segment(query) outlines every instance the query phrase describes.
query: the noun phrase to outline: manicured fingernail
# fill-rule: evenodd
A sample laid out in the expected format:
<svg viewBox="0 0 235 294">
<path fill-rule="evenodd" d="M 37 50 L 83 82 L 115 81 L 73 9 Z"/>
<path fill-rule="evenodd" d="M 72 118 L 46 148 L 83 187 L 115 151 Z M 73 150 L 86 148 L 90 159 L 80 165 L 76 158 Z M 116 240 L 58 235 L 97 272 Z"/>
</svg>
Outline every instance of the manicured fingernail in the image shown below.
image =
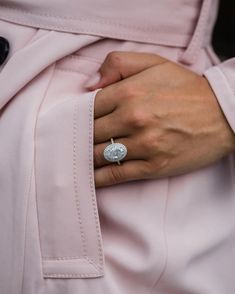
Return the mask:
<svg viewBox="0 0 235 294">
<path fill-rule="evenodd" d="M 89 88 L 95 86 L 100 81 L 101 77 L 100 73 L 98 72 L 92 76 L 84 83 L 84 87 L 87 88 Z"/>
</svg>

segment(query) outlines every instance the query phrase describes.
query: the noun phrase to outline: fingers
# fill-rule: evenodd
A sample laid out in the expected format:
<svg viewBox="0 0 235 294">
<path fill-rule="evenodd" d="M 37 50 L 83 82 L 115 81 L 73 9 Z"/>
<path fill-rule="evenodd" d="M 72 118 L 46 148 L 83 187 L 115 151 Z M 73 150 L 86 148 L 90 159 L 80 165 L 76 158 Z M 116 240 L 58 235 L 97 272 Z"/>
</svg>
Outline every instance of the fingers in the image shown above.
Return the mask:
<svg viewBox="0 0 235 294">
<path fill-rule="evenodd" d="M 96 77 L 94 80 L 94 84 L 89 83 L 87 88 L 91 90 L 96 90 L 94 89 L 102 88 L 138 73 L 152 66 L 161 64 L 167 61 L 166 59 L 155 54 L 135 52 L 127 52 L 115 51 L 108 54 L 101 67 L 99 70 L 100 75 L 98 83 Z M 96 74 L 97 78 L 99 76 Z"/>
<path fill-rule="evenodd" d="M 94 144 L 97 144 L 105 142 L 110 140 L 111 137 L 124 137 L 128 135 L 129 135 L 129 129 L 127 126 L 124 122 L 124 118 L 120 119 L 119 115 L 119 111 L 115 111 L 101 118 L 95 119 L 94 124 Z"/>
<path fill-rule="evenodd" d="M 136 140 L 136 139 L 128 137 L 124 138 L 123 137 L 121 138 L 114 138 L 115 143 L 121 143 L 125 145 L 127 149 L 127 154 L 123 161 L 134 160 L 142 160 L 147 159 L 148 155 L 149 154 L 144 153 L 141 147 Z M 111 142 L 106 142 L 104 143 L 98 144 L 94 146 L 94 166 L 95 168 L 99 168 L 103 166 L 109 165 L 112 164 L 105 159 L 103 154 L 104 150 Z"/>
<path fill-rule="evenodd" d="M 95 170 L 94 175 L 96 188 L 106 186 L 112 185 L 125 182 L 142 179 L 148 178 L 149 172 L 149 166 L 147 161 L 141 160 L 132 160 L 130 161 L 125 161 L 121 163 L 121 165 L 114 164 L 110 164 L 101 168 Z"/>
<path fill-rule="evenodd" d="M 95 106 L 94 117 L 98 118 L 112 112 L 115 108 L 120 100 L 124 96 L 127 91 L 126 86 L 127 88 L 126 78 L 137 74 L 153 66 L 162 64 L 167 62 L 167 59 L 161 57 L 155 54 L 144 53 L 128 52 L 111 52 L 106 58 L 100 69 L 100 81 L 93 87 L 88 87 L 89 90 L 94 90 L 99 88 L 103 88 L 96 95 L 95 102 Z"/>
<path fill-rule="evenodd" d="M 96 119 L 105 116 L 110 113 L 111 113 L 115 110 L 116 106 L 115 93 L 115 86 L 111 91 L 109 87 L 105 87 L 107 88 L 98 91 L 95 97 L 94 106 L 94 118 Z"/>
</svg>

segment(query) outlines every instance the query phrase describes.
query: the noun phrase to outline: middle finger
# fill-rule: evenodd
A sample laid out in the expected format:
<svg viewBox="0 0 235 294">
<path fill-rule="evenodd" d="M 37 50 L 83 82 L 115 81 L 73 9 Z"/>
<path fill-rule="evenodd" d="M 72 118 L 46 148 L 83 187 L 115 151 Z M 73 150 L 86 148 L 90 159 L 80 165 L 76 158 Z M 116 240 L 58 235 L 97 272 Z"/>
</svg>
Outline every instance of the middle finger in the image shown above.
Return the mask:
<svg viewBox="0 0 235 294">
<path fill-rule="evenodd" d="M 115 110 L 115 111 L 105 116 L 95 119 L 94 124 L 94 144 L 97 144 L 105 142 L 110 140 L 110 138 L 115 137 L 124 137 L 128 135 L 129 135 L 130 131 L 128 128 L 127 124 L 125 124 L 125 120 L 124 119 L 120 119 L 121 115 L 120 115 L 118 110 Z"/>
</svg>

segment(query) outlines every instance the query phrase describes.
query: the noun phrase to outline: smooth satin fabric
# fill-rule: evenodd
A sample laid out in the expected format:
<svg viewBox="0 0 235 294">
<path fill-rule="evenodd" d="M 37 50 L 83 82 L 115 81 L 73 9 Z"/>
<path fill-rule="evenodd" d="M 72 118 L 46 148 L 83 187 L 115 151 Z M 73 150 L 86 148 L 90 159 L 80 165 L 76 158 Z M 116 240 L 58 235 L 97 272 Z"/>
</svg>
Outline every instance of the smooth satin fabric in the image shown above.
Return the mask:
<svg viewBox="0 0 235 294">
<path fill-rule="evenodd" d="M 112 51 L 127 51 L 156 53 L 177 62 L 182 62 L 182 57 L 189 48 L 198 49 L 196 62 L 191 63 L 190 68 L 200 74 L 205 73 L 213 87 L 224 110 L 229 112 L 228 120 L 232 122 L 233 97 L 230 82 L 233 86 L 233 60 L 212 68 L 218 61 L 209 44 L 205 46 L 202 41 L 206 31 L 201 28 L 211 19 L 200 14 L 200 6 L 196 15 L 202 15 L 198 31 L 195 23 L 188 47 L 163 45 L 106 38 L 102 36 L 56 31 L 4 21 L 0 21 L 0 34 L 8 39 L 11 45 L 11 54 L 0 70 L 0 105 L 1 109 L 0 126 L 0 188 L 0 218 L 0 294 L 7 294 L 148 294 L 152 293 L 167 294 L 231 294 L 235 292 L 234 274 L 235 218 L 234 153 L 210 166 L 181 176 L 154 180 L 143 180 L 95 190 L 93 174 L 93 108 L 96 91 L 88 93 L 83 86 L 86 80 L 99 69 L 106 55 Z M 200 34 L 194 42 L 195 32 Z"/>
</svg>

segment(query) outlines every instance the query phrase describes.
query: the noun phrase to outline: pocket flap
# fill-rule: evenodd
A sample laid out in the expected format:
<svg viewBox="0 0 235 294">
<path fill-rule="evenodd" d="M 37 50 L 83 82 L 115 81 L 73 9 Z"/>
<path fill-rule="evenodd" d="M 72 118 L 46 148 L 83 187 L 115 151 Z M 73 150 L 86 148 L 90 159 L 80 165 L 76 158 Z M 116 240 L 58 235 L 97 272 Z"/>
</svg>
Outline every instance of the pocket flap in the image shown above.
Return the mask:
<svg viewBox="0 0 235 294">
<path fill-rule="evenodd" d="M 35 174 L 36 178 L 36 192 L 42 262 L 43 274 L 45 278 L 86 278 L 103 276 L 104 260 L 94 181 L 93 166 L 93 108 L 95 96 L 98 90 L 93 92 L 84 93 L 59 103 L 45 112 L 39 114 L 36 130 Z"/>
</svg>

